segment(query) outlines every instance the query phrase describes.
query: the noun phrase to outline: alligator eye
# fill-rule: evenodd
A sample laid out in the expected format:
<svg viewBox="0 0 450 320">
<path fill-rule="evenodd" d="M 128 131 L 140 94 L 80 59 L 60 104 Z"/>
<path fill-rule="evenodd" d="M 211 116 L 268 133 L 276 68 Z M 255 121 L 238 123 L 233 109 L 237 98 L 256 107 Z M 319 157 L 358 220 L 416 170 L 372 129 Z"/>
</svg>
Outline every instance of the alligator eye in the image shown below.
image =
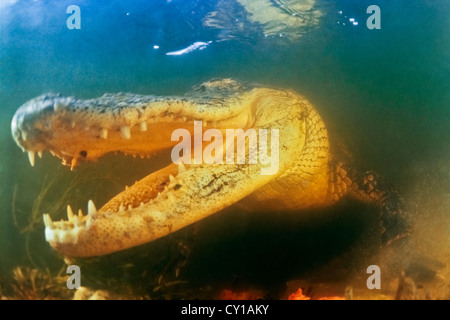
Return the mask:
<svg viewBox="0 0 450 320">
<path fill-rule="evenodd" d="M 80 151 L 79 155 L 84 158 L 87 157 L 87 151 L 83 150 L 81 151 Z"/>
</svg>

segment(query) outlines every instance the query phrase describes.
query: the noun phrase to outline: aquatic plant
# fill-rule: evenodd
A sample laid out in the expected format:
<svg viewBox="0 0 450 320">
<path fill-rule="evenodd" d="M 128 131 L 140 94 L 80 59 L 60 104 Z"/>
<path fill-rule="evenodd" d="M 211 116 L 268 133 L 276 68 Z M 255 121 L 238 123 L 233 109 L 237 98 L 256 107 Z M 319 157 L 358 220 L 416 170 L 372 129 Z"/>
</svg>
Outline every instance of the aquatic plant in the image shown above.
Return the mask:
<svg viewBox="0 0 450 320">
<path fill-rule="evenodd" d="M 12 276 L 7 279 L 0 279 L 0 298 L 3 300 L 50 300 L 71 299 L 73 295 L 73 291 L 69 290 L 66 285 L 66 278 L 59 275 L 53 276 L 48 272 L 43 272 L 38 269 L 26 267 L 15 267 L 12 272 Z"/>
</svg>

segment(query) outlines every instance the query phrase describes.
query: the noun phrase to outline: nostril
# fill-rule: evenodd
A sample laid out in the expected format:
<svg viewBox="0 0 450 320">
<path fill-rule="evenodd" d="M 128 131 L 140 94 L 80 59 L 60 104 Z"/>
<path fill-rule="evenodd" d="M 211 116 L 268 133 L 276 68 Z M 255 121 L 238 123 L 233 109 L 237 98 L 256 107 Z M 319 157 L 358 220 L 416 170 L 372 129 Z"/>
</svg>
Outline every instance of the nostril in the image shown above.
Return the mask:
<svg viewBox="0 0 450 320">
<path fill-rule="evenodd" d="M 79 155 L 84 158 L 87 157 L 87 151 L 83 150 L 79 152 Z"/>
</svg>

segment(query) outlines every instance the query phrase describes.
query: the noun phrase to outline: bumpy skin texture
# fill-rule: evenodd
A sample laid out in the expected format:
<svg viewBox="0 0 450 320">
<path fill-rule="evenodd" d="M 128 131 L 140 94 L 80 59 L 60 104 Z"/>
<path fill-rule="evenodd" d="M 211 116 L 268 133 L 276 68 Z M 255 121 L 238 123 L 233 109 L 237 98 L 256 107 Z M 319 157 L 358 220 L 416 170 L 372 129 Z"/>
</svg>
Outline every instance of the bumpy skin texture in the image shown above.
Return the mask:
<svg viewBox="0 0 450 320">
<path fill-rule="evenodd" d="M 48 150 L 63 160 L 64 164 L 74 167 L 85 161 L 91 161 L 113 151 L 148 156 L 158 151 L 173 147 L 179 141 L 170 141 L 174 129 L 185 128 L 193 134 L 193 121 L 202 121 L 205 126 L 202 131 L 212 128 L 219 129 L 225 137 L 226 129 L 279 129 L 279 169 L 275 175 L 261 175 L 262 164 L 202 164 L 170 165 L 149 175 L 112 199 L 97 211 L 90 201 L 88 215 L 75 215 L 68 208 L 68 221 L 53 222 L 48 215 L 44 215 L 46 239 L 57 250 L 69 257 L 85 257 L 103 255 L 149 242 L 189 225 L 236 203 L 250 210 L 295 210 L 331 205 L 347 194 L 378 205 L 383 213 L 382 221 L 389 222 L 393 213 L 401 217 L 401 202 L 394 190 L 385 183 L 377 184 L 372 173 L 361 174 L 336 160 L 330 152 L 328 133 L 322 120 L 313 106 L 303 97 L 293 92 L 246 86 L 232 80 L 226 79 L 204 83 L 182 97 L 162 97 L 127 94 L 108 94 L 97 99 L 81 100 L 53 95 L 43 95 L 28 102 L 18 109 L 12 121 L 12 134 L 18 145 L 29 152 L 30 159 L 34 164 L 34 153 Z M 394 229 L 403 224 L 400 220 L 394 223 Z"/>
</svg>

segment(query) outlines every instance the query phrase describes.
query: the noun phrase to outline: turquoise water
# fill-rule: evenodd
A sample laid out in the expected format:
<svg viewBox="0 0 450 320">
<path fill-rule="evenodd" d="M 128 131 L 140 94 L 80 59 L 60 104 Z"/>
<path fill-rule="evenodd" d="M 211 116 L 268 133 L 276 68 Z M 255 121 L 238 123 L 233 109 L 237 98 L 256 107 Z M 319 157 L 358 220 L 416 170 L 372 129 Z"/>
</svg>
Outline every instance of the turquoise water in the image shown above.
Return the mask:
<svg viewBox="0 0 450 320">
<path fill-rule="evenodd" d="M 90 196 L 103 203 L 122 189 L 125 182 L 143 176 L 139 169 L 148 170 L 149 162 L 128 165 L 130 159 L 109 157 L 72 173 L 47 153 L 32 169 L 27 158 L 15 144 L 10 133 L 10 123 L 15 110 L 26 101 L 43 93 L 52 92 L 83 98 L 100 96 L 107 92 L 130 92 L 142 94 L 178 95 L 211 78 L 229 78 L 262 84 L 269 87 L 292 89 L 306 96 L 318 109 L 330 131 L 346 143 L 359 165 L 377 171 L 395 184 L 410 202 L 412 215 L 423 227 L 424 244 L 438 255 L 448 253 L 450 228 L 448 216 L 450 209 L 450 35 L 450 3 L 446 1 L 315 1 L 304 1 L 306 10 L 300 10 L 295 1 L 260 1 L 252 12 L 252 1 L 76 1 L 81 11 L 81 29 L 69 30 L 65 24 L 69 16 L 65 9 L 75 1 L 5 0 L 0 3 L 0 139 L 1 143 L 0 272 L 6 276 L 14 266 L 29 265 L 56 270 L 63 265 L 61 259 L 44 243 L 42 218 L 21 232 L 30 222 L 30 211 L 64 211 L 66 203 L 57 202 L 78 177 L 80 187 L 72 187 L 70 197 L 83 208 Z M 374 3 L 381 8 L 381 30 L 368 30 L 366 8 Z M 299 17 L 303 22 L 293 26 L 283 25 L 293 17 Z M 277 13 L 262 21 L 260 12 L 273 12 Z M 167 55 L 185 49 L 183 54 Z M 82 180 L 87 173 L 93 180 Z M 42 191 L 53 182 L 47 193 Z M 205 44 L 193 46 L 197 41 Z M 351 23 L 353 17 L 358 25 Z"/>
</svg>

